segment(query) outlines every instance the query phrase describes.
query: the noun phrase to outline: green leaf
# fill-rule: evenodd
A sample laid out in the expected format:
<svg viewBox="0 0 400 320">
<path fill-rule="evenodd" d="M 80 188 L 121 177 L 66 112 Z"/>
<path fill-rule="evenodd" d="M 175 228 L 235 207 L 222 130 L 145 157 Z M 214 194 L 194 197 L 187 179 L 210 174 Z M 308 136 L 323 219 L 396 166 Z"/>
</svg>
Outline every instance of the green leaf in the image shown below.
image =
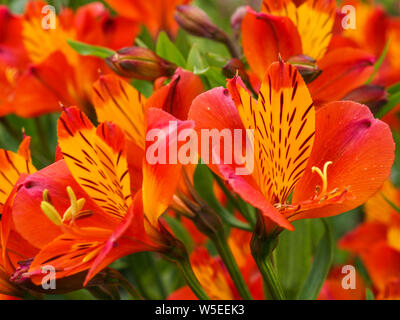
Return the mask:
<svg viewBox="0 0 400 320">
<path fill-rule="evenodd" d="M 381 192 L 378 193 L 382 196 L 382 197 L 396 212 L 400 214 L 400 208 L 388 198 Z"/>
<path fill-rule="evenodd" d="M 142 26 L 142 29 L 140 34 L 136 37 L 135 42 L 138 46 L 147 48 L 154 51 L 155 49 L 155 44 L 153 39 L 147 28 L 144 26 Z"/>
<path fill-rule="evenodd" d="M 366 300 L 375 300 L 374 294 L 373 293 L 370 288 L 366 288 Z"/>
<path fill-rule="evenodd" d="M 224 222 L 230 225 L 230 226 L 246 230 L 251 231 L 251 227 L 247 224 L 235 218 L 232 213 L 222 206 L 216 197 L 213 191 L 213 176 L 211 172 L 205 164 L 199 163 L 196 168 L 193 179 L 195 188 L 198 193 L 208 204 L 212 208 L 220 215 Z"/>
<path fill-rule="evenodd" d="M 390 96 L 389 95 L 388 102 L 376 113 L 375 117 L 377 118 L 381 118 L 391 111 L 396 105 L 400 103 L 400 91 L 396 93 Z"/>
<path fill-rule="evenodd" d="M 324 235 L 319 244 L 315 255 L 313 264 L 305 282 L 305 283 L 300 292 L 298 299 L 303 300 L 314 300 L 317 298 L 323 284 L 327 276 L 333 260 L 334 244 L 332 233 L 330 226 L 327 221 L 328 220 L 320 219 L 324 223 L 325 231 Z"/>
<path fill-rule="evenodd" d="M 226 85 L 226 77 L 223 75 L 222 70 L 221 68 L 213 67 L 209 67 L 209 68 L 203 75 L 207 80 L 210 86 L 210 88 L 212 88 Z"/>
<path fill-rule="evenodd" d="M 387 89 L 387 91 L 390 95 L 400 92 L 400 82 L 397 83 L 391 86 Z"/>
<path fill-rule="evenodd" d="M 308 273 L 311 267 L 312 251 L 311 226 L 311 220 L 302 220 L 293 223 L 295 229 L 293 232 L 284 230 L 279 237 L 279 243 L 274 253 L 276 266 L 279 278 L 286 295 L 287 299 L 294 299 L 298 294 L 306 279 Z"/>
<path fill-rule="evenodd" d="M 202 55 L 199 49 L 197 44 L 195 43 L 190 50 L 187 61 L 186 65 L 186 69 L 187 69 L 198 75 L 203 74 L 207 71 L 208 71 L 209 67 Z"/>
<path fill-rule="evenodd" d="M 375 64 L 373 73 L 372 73 L 370 77 L 366 82 L 365 84 L 370 84 L 377 73 L 383 62 L 388 52 L 389 46 L 389 40 L 388 40 L 381 54 L 381 55 Z"/>
<path fill-rule="evenodd" d="M 149 81 L 136 79 L 133 79 L 131 82 L 132 85 L 147 98 L 150 97 L 153 91 L 153 83 Z"/>
<path fill-rule="evenodd" d="M 157 42 L 156 49 L 156 53 L 161 57 L 171 62 L 172 62 L 181 67 L 184 68 L 186 64 L 186 62 L 183 56 L 176 46 L 172 43 L 168 36 L 165 32 L 161 32 L 159 35 Z"/>
<path fill-rule="evenodd" d="M 175 40 L 175 44 L 179 51 L 181 52 L 185 59 L 187 59 L 189 52 L 191 48 L 191 44 L 189 42 L 188 35 L 183 29 L 179 29 Z"/>
<path fill-rule="evenodd" d="M 68 43 L 75 51 L 84 56 L 94 56 L 98 57 L 103 58 L 103 59 L 111 56 L 115 54 L 115 51 L 112 50 L 108 48 L 98 46 L 94 46 L 86 43 L 81 42 L 68 39 L 67 41 Z"/>
</svg>

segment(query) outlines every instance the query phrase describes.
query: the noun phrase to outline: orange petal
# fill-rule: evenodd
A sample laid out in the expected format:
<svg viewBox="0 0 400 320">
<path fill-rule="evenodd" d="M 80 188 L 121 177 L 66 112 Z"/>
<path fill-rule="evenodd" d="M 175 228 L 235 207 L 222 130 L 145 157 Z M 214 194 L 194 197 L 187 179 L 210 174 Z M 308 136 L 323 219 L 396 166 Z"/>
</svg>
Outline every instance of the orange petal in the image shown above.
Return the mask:
<svg viewBox="0 0 400 320">
<path fill-rule="evenodd" d="M 136 1 L 124 0 L 105 0 L 109 5 L 122 16 L 144 23 L 146 26 L 154 36 L 161 30 L 169 31 L 173 34 L 175 34 L 177 30 L 177 26 L 173 16 L 175 7 L 181 4 L 185 4 L 189 2 L 188 0 L 156 0 L 152 2 L 141 0 Z"/>
<path fill-rule="evenodd" d="M 46 113 L 60 111 L 60 102 L 66 105 L 72 105 L 74 100 L 71 96 L 71 89 L 73 89 L 74 77 L 73 71 L 66 59 L 60 52 L 55 52 L 40 64 L 32 65 L 18 78 L 12 100 L 9 101 L 11 112 L 23 117 L 32 117 Z"/>
<path fill-rule="evenodd" d="M 100 271 L 113 261 L 114 261 L 123 256 L 132 253 L 152 249 L 152 247 L 146 243 L 147 238 L 145 234 L 143 212 L 136 210 L 132 204 L 123 220 L 115 229 L 112 234 L 105 243 L 102 249 L 93 260 L 89 271 L 85 280 L 84 286 Z M 128 230 L 130 241 L 124 239 L 123 236 Z M 121 246 L 126 246 L 125 250 L 121 250 Z M 119 250 L 115 250 L 115 248 L 119 248 Z"/>
<path fill-rule="evenodd" d="M 187 120 L 189 109 L 193 100 L 201 93 L 204 91 L 204 86 L 199 76 L 195 75 L 191 72 L 178 68 L 171 80 L 168 84 L 156 90 L 148 100 L 147 107 L 153 107 L 160 108 L 170 113 L 180 120 Z"/>
<path fill-rule="evenodd" d="M 59 120 L 58 125 L 58 130 L 59 144 L 69 169 L 76 180 L 94 201 L 106 212 L 111 216 L 118 218 L 118 219 L 125 215 L 129 207 L 132 202 L 130 184 L 130 180 L 125 150 L 125 140 L 124 133 L 115 125 L 108 123 L 103 123 L 96 129 L 82 112 L 75 108 L 69 108 L 64 111 Z"/>
<path fill-rule="evenodd" d="M 365 300 L 365 286 L 362 277 L 357 271 L 355 280 L 356 288 L 344 288 L 342 284 L 343 279 L 346 275 L 346 273 L 342 273 L 342 266 L 338 266 L 333 268 L 330 272 L 324 284 L 318 297 L 318 300 Z"/>
<path fill-rule="evenodd" d="M 285 60 L 289 59 L 291 56 L 301 54 L 302 50 L 300 36 L 293 22 L 288 17 L 280 17 L 262 13 L 258 14 L 249 8 L 248 11 L 242 22 L 242 42 L 244 53 L 253 72 L 257 74 L 260 79 L 262 79 L 270 64 L 278 60 L 279 55 Z"/>
<path fill-rule="evenodd" d="M 379 242 L 386 241 L 387 235 L 387 228 L 384 224 L 371 222 L 369 223 L 363 223 L 355 229 L 351 231 L 341 238 L 338 245 L 342 249 L 348 250 L 357 254 L 363 253 L 367 251 L 375 244 Z"/>
<path fill-rule="evenodd" d="M 374 119 L 368 107 L 352 102 L 332 102 L 319 109 L 316 114 L 316 136 L 313 149 L 305 173 L 298 184 L 293 195 L 293 203 L 314 198 L 316 191 L 316 186 L 321 184 L 321 178 L 316 174 L 312 172 L 312 166 L 323 168 L 326 162 L 331 161 L 327 175 L 327 192 L 335 189 L 342 190 L 348 189 L 352 196 L 339 203 L 325 206 L 320 209 L 311 210 L 299 214 L 297 218 L 325 217 L 334 215 L 348 211 L 362 204 L 377 192 L 388 177 L 394 160 L 394 144 L 390 128 L 380 120 Z"/>
<path fill-rule="evenodd" d="M 23 21 L 23 27 L 22 34 L 25 48 L 31 61 L 36 64 L 42 63 L 44 61 L 52 54 L 58 51 L 64 54 L 70 63 L 76 65 L 78 57 L 77 52 L 72 49 L 67 42 L 67 39 L 75 39 L 76 37 L 74 29 L 69 26 L 67 27 L 60 22 L 60 18 L 58 16 L 54 17 L 56 25 L 56 28 L 45 29 L 42 25 L 43 18 L 42 9 L 47 3 L 40 1 L 38 2 L 28 2 L 25 15 Z"/>
<path fill-rule="evenodd" d="M 308 90 L 302 78 L 296 69 L 291 64 L 285 64 L 281 61 L 273 63 L 264 77 L 257 104 L 245 89 L 240 86 L 236 86 L 240 98 L 237 102 L 238 110 L 245 128 L 254 130 L 254 144 L 255 166 L 253 176 L 262 193 L 272 204 L 285 202 L 306 168 L 313 144 L 315 131 L 315 110 Z"/>
<path fill-rule="evenodd" d="M 135 144 L 144 149 L 145 141 L 145 126 L 146 98 L 132 86 L 114 74 L 109 74 L 104 76 L 100 76 L 99 80 L 93 85 L 93 91 L 92 98 L 99 121 L 102 122 L 109 121 L 114 123 L 123 129 L 128 139 L 132 140 Z"/>
<path fill-rule="evenodd" d="M 390 282 L 399 277 L 400 263 L 400 252 L 392 248 L 383 242 L 379 242 L 374 246 L 366 253 L 361 256 L 363 262 L 374 285 L 379 290 L 383 290 Z"/>
<path fill-rule="evenodd" d="M 336 11 L 336 2 L 333 0 L 309 0 L 303 1 L 297 8 L 295 3 L 289 0 L 263 0 L 262 11 L 277 16 L 284 16 L 290 18 L 296 27 L 301 38 L 303 54 L 307 55 L 317 60 L 323 57 L 332 37 L 332 31 L 335 19 Z"/>
<path fill-rule="evenodd" d="M 126 18 L 118 16 L 112 16 L 109 10 L 100 2 L 93 2 L 79 7 L 76 11 L 74 19 L 77 40 L 94 45 L 107 47 L 116 50 L 133 44 L 136 36 L 140 30 L 139 25 L 135 22 Z"/>
<path fill-rule="evenodd" d="M 197 248 L 191 255 L 190 259 L 194 273 L 202 286 L 212 300 L 231 300 L 238 299 L 238 295 L 228 274 L 222 267 L 219 261 L 211 256 L 205 248 Z"/>
<path fill-rule="evenodd" d="M 366 221 L 375 222 L 380 222 L 384 224 L 389 225 L 393 216 L 398 216 L 398 212 L 388 203 L 386 199 L 388 199 L 396 205 L 400 207 L 400 193 L 390 181 L 391 180 L 387 180 L 383 185 L 382 189 L 374 196 L 366 202 L 364 207 L 366 216 L 365 215 Z"/>
<path fill-rule="evenodd" d="M 2 209 L 7 199 L 18 180 L 23 173 L 28 173 L 26 174 L 34 173 L 36 170 L 32 163 L 23 156 L 0 148 L 0 209 Z"/>
<path fill-rule="evenodd" d="M 155 132 L 156 136 L 153 141 L 146 141 L 146 157 L 143 162 L 143 204 L 145 214 L 153 226 L 158 225 L 158 219 L 162 213 L 166 210 L 171 201 L 180 180 L 180 177 L 182 165 L 175 150 L 179 150 L 185 141 L 178 141 L 178 136 L 181 131 L 185 129 L 192 129 L 194 125 L 193 121 L 180 121 L 164 111 L 156 108 L 150 108 L 147 115 L 147 132 Z M 157 151 L 150 155 L 149 150 L 155 146 Z M 157 153 L 159 159 L 151 159 Z M 174 157 L 174 153 L 177 157 L 176 159 L 170 158 L 170 156 Z"/>
<path fill-rule="evenodd" d="M 318 65 L 323 72 L 313 81 L 308 86 L 315 103 L 319 105 L 332 101 L 339 100 L 344 97 L 347 93 L 364 84 L 373 72 L 373 65 L 376 57 L 359 49 L 349 48 L 341 48 L 328 52 L 318 63 Z"/>
</svg>

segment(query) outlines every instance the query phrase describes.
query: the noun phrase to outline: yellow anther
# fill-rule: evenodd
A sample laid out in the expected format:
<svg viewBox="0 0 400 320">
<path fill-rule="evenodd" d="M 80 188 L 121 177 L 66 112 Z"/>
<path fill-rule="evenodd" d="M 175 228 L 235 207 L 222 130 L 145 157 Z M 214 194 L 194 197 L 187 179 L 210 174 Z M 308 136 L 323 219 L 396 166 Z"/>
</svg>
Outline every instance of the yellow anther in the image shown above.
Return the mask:
<svg viewBox="0 0 400 320">
<path fill-rule="evenodd" d="M 43 192 L 43 201 L 48 202 L 49 202 L 49 192 L 46 188 Z"/>
<path fill-rule="evenodd" d="M 321 177 L 322 181 L 322 188 L 320 193 L 318 194 L 322 195 L 326 194 L 327 190 L 328 181 L 327 180 L 327 170 L 329 165 L 332 164 L 332 161 L 328 161 L 324 164 L 323 171 L 321 171 L 321 169 L 317 167 L 312 167 L 311 169 L 313 173 L 315 172 Z"/>
<path fill-rule="evenodd" d="M 70 209 L 71 207 L 71 214 L 73 218 L 77 213 L 78 211 L 77 205 L 77 201 L 76 196 L 73 190 L 69 185 L 66 189 L 70 199 L 71 204 Z"/>
<path fill-rule="evenodd" d="M 65 221 L 69 219 L 72 219 L 76 217 L 82 209 L 86 201 L 84 198 L 76 199 L 76 196 L 73 190 L 69 185 L 67 188 L 67 192 L 69 196 L 71 204 L 70 206 L 65 212 L 62 220 Z"/>
<path fill-rule="evenodd" d="M 58 226 L 62 225 L 62 221 L 60 216 L 56 209 L 55 209 L 53 205 L 52 206 L 49 202 L 43 201 L 41 203 L 41 208 L 43 212 L 52 222 Z"/>
<path fill-rule="evenodd" d="M 95 249 L 86 255 L 82 260 L 83 263 L 85 263 L 91 260 L 92 259 L 101 251 L 102 247 L 99 247 Z"/>
</svg>

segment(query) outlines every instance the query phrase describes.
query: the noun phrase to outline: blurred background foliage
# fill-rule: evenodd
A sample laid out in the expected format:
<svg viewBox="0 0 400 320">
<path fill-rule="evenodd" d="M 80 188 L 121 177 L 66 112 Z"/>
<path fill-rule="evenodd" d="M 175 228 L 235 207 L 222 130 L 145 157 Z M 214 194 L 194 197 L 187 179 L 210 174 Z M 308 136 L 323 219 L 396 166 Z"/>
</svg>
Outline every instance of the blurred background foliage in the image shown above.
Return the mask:
<svg viewBox="0 0 400 320">
<path fill-rule="evenodd" d="M 180 30 L 174 43 L 164 34 L 158 38 L 158 43 L 153 40 L 144 28 L 139 36 L 136 44 L 146 45 L 157 52 L 160 56 L 200 75 L 208 88 L 225 85 L 225 78 L 221 70 L 230 55 L 223 45 L 210 40 L 197 38 L 188 34 L 184 31 Z M 298 221 L 294 223 L 295 232 L 284 231 L 281 235 L 278 247 L 275 253 L 275 259 L 283 286 L 287 293 L 289 298 L 297 297 L 311 268 L 312 258 L 324 233 L 324 227 L 319 219 Z M 124 258 L 110 265 L 122 273 L 146 299 L 164 299 L 172 292 L 185 284 L 178 270 L 173 264 L 161 259 L 156 253 L 139 253 Z M 22 138 L 22 127 L 32 139 L 31 149 L 34 162 L 38 169 L 53 163 L 57 141 L 56 126 L 59 114 L 55 113 L 32 119 L 25 119 L 12 115 L 0 119 L 0 148 L 16 151 Z M 332 231 L 332 253 L 333 265 L 347 263 L 348 254 L 335 246 L 337 240 L 344 234 L 355 227 L 363 218 L 362 208 L 357 208 L 351 212 L 334 217 L 326 219 Z M 238 6 L 245 4 L 256 5 L 258 1 L 232 0 L 197 0 L 193 3 L 203 9 L 215 23 L 230 34 L 230 17 Z M 176 235 L 185 243 L 189 250 L 193 247 L 190 236 L 178 220 L 169 221 Z M 83 0 L 49 0 L 48 3 L 55 6 L 57 11 L 64 6 L 74 9 L 93 1 Z M 47 296 L 46 299 L 93 299 L 92 295 L 84 289 L 64 295 Z M 6 4 L 14 13 L 22 13 L 27 0 L 0 0 L 0 4 Z M 149 96 L 153 90 L 150 82 L 134 80 L 132 84 L 145 95 Z M 393 182 L 400 187 L 400 152 L 397 148 L 395 164 L 393 171 Z M 381 0 L 386 9 L 391 13 L 398 0 Z M 361 262 L 357 261 L 356 268 L 368 278 Z M 394 132 L 396 144 L 400 143 L 400 133 Z M 215 252 L 210 243 L 209 250 Z M 127 294 L 123 293 L 122 297 L 127 299 Z"/>
</svg>

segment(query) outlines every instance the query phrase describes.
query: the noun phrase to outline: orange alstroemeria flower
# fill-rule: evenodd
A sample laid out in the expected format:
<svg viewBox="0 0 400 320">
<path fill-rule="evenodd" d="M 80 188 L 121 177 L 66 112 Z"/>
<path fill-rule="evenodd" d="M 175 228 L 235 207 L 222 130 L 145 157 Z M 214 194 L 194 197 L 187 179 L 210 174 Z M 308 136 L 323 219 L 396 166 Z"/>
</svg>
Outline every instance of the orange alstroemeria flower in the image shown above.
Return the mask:
<svg viewBox="0 0 400 320">
<path fill-rule="evenodd" d="M 84 284 L 113 261 L 123 256 L 140 251 L 161 251 L 171 248 L 173 240 L 158 221 L 161 214 L 166 210 L 174 192 L 171 182 L 180 172 L 180 167 L 153 166 L 149 169 L 144 169 L 143 191 L 132 193 L 126 153 L 125 134 L 116 125 L 109 123 L 101 123 L 96 129 L 81 111 L 75 108 L 67 108 L 61 116 L 58 125 L 59 147 L 64 159 L 28 177 L 20 186 L 13 205 L 13 221 L 18 232 L 28 241 L 40 250 L 31 263 L 28 271 L 22 277 L 30 277 L 34 283 L 41 283 L 41 268 L 48 263 L 57 269 L 57 278 L 61 278 L 89 270 L 86 277 Z M 161 110 L 151 108 L 148 112 L 148 127 L 163 128 L 164 122 L 170 120 L 169 116 Z M 193 123 L 180 121 L 177 130 L 193 127 Z"/>
<path fill-rule="evenodd" d="M 394 187 L 390 181 L 386 181 L 379 193 L 378 193 L 365 204 L 366 221 L 347 234 L 340 240 L 339 245 L 342 249 L 348 250 L 361 257 L 376 290 L 378 298 L 387 299 L 395 298 L 398 299 L 400 290 L 400 217 L 398 213 L 387 200 L 398 206 L 400 205 L 400 192 Z"/>
<path fill-rule="evenodd" d="M 136 25 L 124 18 L 118 17 L 112 17 L 101 3 L 92 3 L 79 8 L 75 14 L 69 9 L 63 9 L 55 19 L 55 29 L 44 29 L 42 23 L 45 16 L 42 12 L 42 8 L 47 4 L 42 1 L 28 1 L 25 12 L 22 16 L 15 16 L 1 7 L 2 19 L 0 19 L 0 30 L 12 30 L 14 36 L 12 41 L 7 37 L 0 37 L 0 46 L 7 48 L 0 56 L 0 80 L 3 88 L 0 92 L 0 115 L 6 115 L 12 112 L 23 117 L 30 117 L 50 112 L 60 111 L 60 102 L 66 105 L 76 105 L 86 112 L 91 112 L 90 97 L 92 83 L 97 79 L 99 70 L 107 71 L 104 61 L 99 58 L 81 56 L 71 48 L 67 42 L 69 39 L 116 49 L 125 46 L 132 45 L 138 30 Z"/>
<path fill-rule="evenodd" d="M 235 192 L 258 209 L 268 218 L 281 227 L 294 230 L 290 222 L 303 218 L 327 217 L 345 212 L 360 205 L 376 193 L 390 173 L 394 157 L 394 143 L 389 127 L 384 123 L 374 118 L 367 107 L 353 102 L 332 102 L 315 111 L 314 105 L 306 85 L 295 67 L 281 61 L 272 64 L 264 77 L 257 102 L 247 90 L 238 77 L 228 81 L 228 89 L 216 88 L 198 96 L 193 102 L 188 118 L 195 120 L 197 130 L 206 129 L 251 129 L 253 133 L 248 135 L 248 139 L 253 142 L 252 147 L 245 150 L 254 154 L 254 170 L 249 169 L 246 176 L 236 174 L 237 164 L 224 163 L 224 155 L 219 154 L 220 165 L 210 165 L 212 169 L 227 180 Z M 287 200 L 293 192 L 292 201 Z M 221 138 L 221 150 L 224 150 L 223 143 Z M 247 162 L 244 169 L 250 168 Z"/>
<path fill-rule="evenodd" d="M 335 50 L 328 50 L 334 26 L 336 11 L 336 0 L 307 0 L 298 5 L 291 0 L 264 0 L 262 4 L 262 12 L 258 13 L 249 8 L 242 24 L 243 51 L 252 70 L 261 80 L 271 63 L 276 61 L 281 57 L 286 61 L 291 58 L 303 55 L 315 60 L 322 73 L 310 83 L 309 88 L 311 95 L 316 106 L 343 98 L 347 93 L 363 84 L 373 72 L 373 65 L 376 59 L 374 55 L 364 52 L 359 49 L 348 47 L 344 53 L 342 48 Z"/>
<path fill-rule="evenodd" d="M 146 113 L 149 108 L 158 108 L 167 112 L 179 120 L 186 120 L 192 100 L 198 95 L 204 91 L 204 87 L 200 78 L 192 73 L 188 71 L 178 68 L 168 84 L 164 86 L 158 83 L 165 81 L 165 79 L 156 80 L 157 88 L 150 97 L 146 99 L 142 94 L 128 83 L 112 74 L 101 76 L 97 82 L 93 85 L 93 90 L 92 99 L 99 121 L 110 121 L 116 124 L 124 131 L 127 138 L 127 156 L 130 175 L 137 178 L 132 179 L 132 190 L 136 190 L 141 186 L 142 178 L 142 168 L 144 156 L 146 133 Z"/>
<path fill-rule="evenodd" d="M 117 12 L 122 16 L 131 19 L 136 22 L 144 24 L 155 38 L 159 32 L 164 30 L 173 36 L 176 35 L 178 28 L 178 24 L 175 22 L 174 17 L 175 8 L 179 5 L 188 4 L 191 0 L 156 0 L 152 1 L 142 0 L 106 0 L 107 3 Z"/>
</svg>

